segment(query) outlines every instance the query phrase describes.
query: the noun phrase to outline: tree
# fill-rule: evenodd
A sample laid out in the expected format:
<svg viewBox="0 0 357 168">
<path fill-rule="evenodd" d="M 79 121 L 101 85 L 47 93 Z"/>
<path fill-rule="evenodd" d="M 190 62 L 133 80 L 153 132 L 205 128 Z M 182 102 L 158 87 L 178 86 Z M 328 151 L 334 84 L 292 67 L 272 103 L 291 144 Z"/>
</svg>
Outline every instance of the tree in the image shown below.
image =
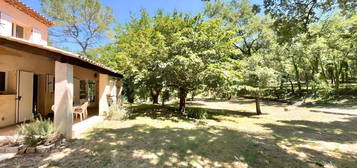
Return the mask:
<svg viewBox="0 0 357 168">
<path fill-rule="evenodd" d="M 104 38 L 106 33 L 110 30 L 110 26 L 115 20 L 112 14 L 112 9 L 106 6 L 102 6 L 98 0 L 41 0 L 42 12 L 46 14 L 56 25 L 51 31 L 52 35 L 58 39 L 58 42 L 72 42 L 78 44 L 82 51 L 81 52 L 84 56 L 88 56 L 87 50 L 90 48 L 101 42 L 100 41 Z"/>
<path fill-rule="evenodd" d="M 320 19 L 324 18 L 323 15 L 331 11 L 339 9 L 345 12 L 355 11 L 357 6 L 357 2 L 353 1 L 337 0 L 339 1 L 329 0 L 307 0 L 303 1 L 299 0 L 264 0 L 265 13 L 270 15 L 275 19 L 274 23 L 274 27 L 277 33 L 280 40 L 278 41 L 283 42 L 289 41 L 301 33 L 307 33 L 309 29 L 309 24 L 318 22 Z"/>
<path fill-rule="evenodd" d="M 271 22 L 269 18 L 265 17 L 261 17 L 257 15 L 259 9 L 255 6 L 250 5 L 248 0 L 243 0 L 239 2 L 235 0 L 231 0 L 230 2 L 225 2 L 219 1 L 211 2 L 206 4 L 205 13 L 208 17 L 213 18 L 220 18 L 224 21 L 227 28 L 231 29 L 235 33 L 232 44 L 240 51 L 237 55 L 233 55 L 231 58 L 238 60 L 243 64 L 245 64 L 247 60 L 251 60 L 250 56 L 251 57 L 257 57 L 264 56 L 260 53 L 267 53 L 270 44 L 274 43 L 274 36 L 273 32 L 270 28 Z M 269 81 L 270 76 L 258 71 L 260 69 L 265 69 L 260 64 L 256 63 L 256 67 L 248 68 L 252 71 L 252 75 L 251 73 L 244 72 L 245 75 L 244 78 L 251 79 L 253 80 L 246 80 L 243 84 L 246 89 L 255 95 L 256 100 L 257 104 L 257 114 L 261 114 L 259 99 L 260 98 L 258 90 L 266 86 L 264 81 Z"/>
<path fill-rule="evenodd" d="M 226 27 L 236 32 L 235 37 L 234 45 L 241 51 L 241 56 L 246 57 L 252 56 L 256 52 L 267 47 L 271 42 L 273 36 L 273 32 L 270 28 L 271 24 L 271 20 L 266 17 L 261 17 L 257 15 L 259 9 L 255 6 L 250 5 L 248 0 L 236 1 L 237 0 L 232 0 L 228 2 L 216 1 L 212 3 L 207 3 L 205 9 L 204 13 L 210 18 L 221 18 L 225 23 Z M 239 59 L 239 55 L 235 57 Z"/>
<path fill-rule="evenodd" d="M 324 57 L 326 59 L 323 60 L 328 68 L 329 73 L 331 78 L 331 81 L 334 85 L 334 89 L 338 90 L 340 86 L 341 80 L 346 81 L 347 76 L 349 69 L 349 65 L 356 56 L 357 52 L 356 51 L 356 39 L 354 39 L 356 24 L 355 22 L 357 17 L 355 16 L 346 19 L 342 17 L 340 13 L 336 13 L 332 18 L 327 20 L 322 23 L 323 24 L 321 32 L 321 37 L 325 38 L 324 39 L 325 51 Z"/>
<path fill-rule="evenodd" d="M 256 105 L 256 112 L 258 115 L 262 114 L 260 106 L 260 98 L 262 91 L 268 87 L 275 87 L 277 84 L 278 78 L 278 74 L 273 67 L 274 62 L 272 61 L 273 55 L 272 55 L 268 53 L 259 53 L 245 59 L 244 61 L 245 65 L 242 66 L 242 70 L 244 75 L 240 88 L 254 94 Z"/>
<path fill-rule="evenodd" d="M 227 53 L 234 49 L 232 43 L 232 32 L 226 30 L 222 23 L 221 19 L 212 19 L 204 21 L 199 14 L 198 16 L 192 17 L 187 16 L 180 19 L 180 25 L 184 25 L 181 30 L 174 34 L 173 41 L 169 56 L 167 69 L 165 71 L 168 81 L 168 85 L 177 88 L 179 92 L 180 103 L 179 110 L 181 113 L 185 113 L 185 103 L 188 92 L 196 89 L 204 84 L 205 84 L 205 72 L 210 65 L 224 61 L 224 58 L 228 55 Z"/>
<path fill-rule="evenodd" d="M 208 66 L 204 73 L 205 89 L 204 91 L 209 92 L 209 91 L 215 93 L 215 95 L 217 95 L 222 98 L 227 98 L 228 100 L 232 98 L 233 95 L 234 97 L 239 89 L 238 86 L 242 80 L 243 76 L 240 70 L 241 66 L 239 61 L 233 59 L 227 58 L 225 59 L 227 60 L 212 64 Z"/>
</svg>

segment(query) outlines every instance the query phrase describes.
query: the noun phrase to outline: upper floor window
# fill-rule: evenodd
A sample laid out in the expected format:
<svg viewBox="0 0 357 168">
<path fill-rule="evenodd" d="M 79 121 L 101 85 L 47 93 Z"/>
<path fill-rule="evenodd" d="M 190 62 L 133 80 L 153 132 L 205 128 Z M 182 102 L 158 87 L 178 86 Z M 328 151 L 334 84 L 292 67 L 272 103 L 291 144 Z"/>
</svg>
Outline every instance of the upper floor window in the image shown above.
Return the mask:
<svg viewBox="0 0 357 168">
<path fill-rule="evenodd" d="M 15 30 L 15 32 L 13 32 L 13 36 L 14 36 L 18 38 L 22 38 L 23 40 L 24 36 L 24 27 L 14 24 L 12 24 L 17 26 L 12 26 L 16 28 L 12 30 Z"/>
<path fill-rule="evenodd" d="M 8 15 L 4 14 L 6 13 L 0 12 L 0 33 L 1 35 L 10 36 L 12 35 L 13 28 L 12 25 L 12 18 Z"/>
<path fill-rule="evenodd" d="M 38 28 L 32 27 L 29 25 L 22 24 L 21 22 L 18 22 L 10 16 L 2 12 L 0 12 L 0 35 L 9 36 L 27 40 L 37 44 L 46 45 L 47 45 L 47 41 L 43 39 L 43 34 L 44 34 L 43 30 L 42 30 Z"/>
<path fill-rule="evenodd" d="M 32 42 L 39 44 L 43 43 L 42 42 L 42 38 L 41 31 L 39 29 L 33 28 L 32 31 L 32 37 L 31 38 Z"/>
</svg>

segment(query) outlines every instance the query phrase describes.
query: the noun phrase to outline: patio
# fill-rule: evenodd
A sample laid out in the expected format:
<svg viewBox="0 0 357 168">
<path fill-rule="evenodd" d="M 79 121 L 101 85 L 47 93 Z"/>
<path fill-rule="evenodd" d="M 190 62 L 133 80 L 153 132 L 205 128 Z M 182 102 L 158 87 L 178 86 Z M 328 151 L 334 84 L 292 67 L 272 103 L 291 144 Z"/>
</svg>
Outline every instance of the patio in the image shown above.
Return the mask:
<svg viewBox="0 0 357 168">
<path fill-rule="evenodd" d="M 89 107 L 88 110 L 88 117 L 84 119 L 81 122 L 80 118 L 77 118 L 73 117 L 72 132 L 73 138 L 76 138 L 80 136 L 80 134 L 93 126 L 98 123 L 104 120 L 106 118 L 103 116 L 99 116 L 98 109 L 97 107 Z M 8 126 L 3 128 L 0 128 L 0 141 L 4 140 L 9 137 L 16 135 L 16 130 L 19 124 L 15 124 L 15 125 Z M 53 116 L 50 118 L 52 122 L 53 120 Z"/>
</svg>

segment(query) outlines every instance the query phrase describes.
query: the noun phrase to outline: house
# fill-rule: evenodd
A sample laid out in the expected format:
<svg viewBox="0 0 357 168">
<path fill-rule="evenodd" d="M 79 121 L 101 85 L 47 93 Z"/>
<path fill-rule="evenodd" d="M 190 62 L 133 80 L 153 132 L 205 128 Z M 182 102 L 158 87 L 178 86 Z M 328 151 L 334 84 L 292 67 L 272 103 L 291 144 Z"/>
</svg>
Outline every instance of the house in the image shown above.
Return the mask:
<svg viewBox="0 0 357 168">
<path fill-rule="evenodd" d="M 48 28 L 54 25 L 52 22 L 28 6 L 17 0 L 0 0 L 0 128 L 29 120 L 35 115 L 47 116 L 52 113 L 54 116 L 54 124 L 56 128 L 68 138 L 72 137 L 73 106 L 85 102 L 89 102 L 89 107 L 95 109 L 98 115 L 103 115 L 108 112 L 111 102 L 116 102 L 121 90 L 121 79 L 123 75 L 104 66 L 79 55 L 49 46 L 47 45 L 48 37 Z M 51 110 L 52 105 L 55 108 Z"/>
</svg>

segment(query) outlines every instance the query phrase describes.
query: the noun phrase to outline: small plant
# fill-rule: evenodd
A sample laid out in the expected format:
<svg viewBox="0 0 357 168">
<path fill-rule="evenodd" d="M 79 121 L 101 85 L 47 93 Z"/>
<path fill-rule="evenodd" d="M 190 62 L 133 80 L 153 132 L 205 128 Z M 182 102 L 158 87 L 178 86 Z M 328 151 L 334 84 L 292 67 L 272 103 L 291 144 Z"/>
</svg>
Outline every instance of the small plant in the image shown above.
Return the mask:
<svg viewBox="0 0 357 168">
<path fill-rule="evenodd" d="M 208 118 L 208 114 L 206 109 L 198 108 L 191 108 L 187 109 L 187 115 L 189 118 L 200 119 L 206 119 Z"/>
<path fill-rule="evenodd" d="M 25 124 L 21 124 L 18 129 L 18 134 L 24 137 L 24 144 L 30 146 L 36 146 L 42 144 L 46 141 L 46 138 L 55 133 L 55 130 L 52 122 L 48 120 L 43 120 L 39 119 L 34 122 Z"/>
<path fill-rule="evenodd" d="M 108 115 L 108 119 L 113 120 L 124 120 L 128 118 L 129 117 L 129 113 L 127 109 L 124 107 L 118 104 L 116 104 L 112 105 L 109 109 Z"/>
</svg>

